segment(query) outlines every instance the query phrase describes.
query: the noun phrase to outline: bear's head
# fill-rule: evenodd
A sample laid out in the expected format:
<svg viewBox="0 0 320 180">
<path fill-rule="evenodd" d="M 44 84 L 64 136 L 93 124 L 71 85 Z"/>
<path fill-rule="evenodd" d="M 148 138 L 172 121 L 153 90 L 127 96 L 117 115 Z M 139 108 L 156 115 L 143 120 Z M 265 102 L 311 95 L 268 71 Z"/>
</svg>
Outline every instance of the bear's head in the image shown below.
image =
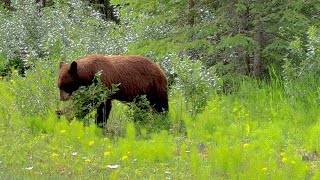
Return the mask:
<svg viewBox="0 0 320 180">
<path fill-rule="evenodd" d="M 79 76 L 77 71 L 78 67 L 78 65 L 76 61 L 74 61 L 71 63 L 70 64 L 61 62 L 60 65 L 59 76 L 58 83 L 58 87 L 60 91 L 60 99 L 61 101 L 65 101 L 69 99 L 70 95 L 75 91 L 81 86 L 82 86 L 81 80 Z"/>
</svg>

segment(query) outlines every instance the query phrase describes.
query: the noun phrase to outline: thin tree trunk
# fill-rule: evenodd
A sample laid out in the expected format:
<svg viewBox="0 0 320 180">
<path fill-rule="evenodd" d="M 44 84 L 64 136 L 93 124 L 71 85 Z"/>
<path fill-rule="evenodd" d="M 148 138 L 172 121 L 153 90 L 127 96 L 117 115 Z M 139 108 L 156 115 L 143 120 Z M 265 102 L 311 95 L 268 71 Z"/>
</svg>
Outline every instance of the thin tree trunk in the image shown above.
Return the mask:
<svg viewBox="0 0 320 180">
<path fill-rule="evenodd" d="M 194 8 L 195 4 L 195 0 L 189 0 L 189 15 L 188 22 L 190 26 L 194 26 L 195 22 L 195 10 Z"/>
<path fill-rule="evenodd" d="M 96 7 L 101 13 L 105 15 L 105 20 L 110 20 L 116 22 L 118 25 L 120 22 L 120 21 L 119 17 L 115 16 L 114 10 L 115 12 L 116 8 L 115 10 L 114 6 L 111 5 L 110 0 L 90 0 L 89 2 L 96 5 L 100 5 L 97 7 Z"/>
</svg>

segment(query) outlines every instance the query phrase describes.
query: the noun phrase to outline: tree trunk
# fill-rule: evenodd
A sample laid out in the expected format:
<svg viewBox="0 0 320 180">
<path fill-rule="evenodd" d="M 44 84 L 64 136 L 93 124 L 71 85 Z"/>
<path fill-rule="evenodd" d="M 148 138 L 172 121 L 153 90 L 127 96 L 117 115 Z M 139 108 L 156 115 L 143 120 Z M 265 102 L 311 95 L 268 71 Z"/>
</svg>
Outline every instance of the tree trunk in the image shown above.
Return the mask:
<svg viewBox="0 0 320 180">
<path fill-rule="evenodd" d="M 253 69 L 253 73 L 257 80 L 262 78 L 262 43 L 262 25 L 261 21 L 258 21 L 255 28 L 255 33 L 254 38 L 256 43 L 256 47 L 254 53 Z"/>
<path fill-rule="evenodd" d="M 120 23 L 120 19 L 119 17 L 115 15 L 115 11 L 116 11 L 115 7 L 111 5 L 110 0 L 89 0 L 89 3 L 95 7 L 97 9 L 103 14 L 105 15 L 105 20 L 110 20 L 116 22 L 118 24 Z"/>
<path fill-rule="evenodd" d="M 189 14 L 188 23 L 190 26 L 194 26 L 195 22 L 195 10 L 194 8 L 195 4 L 195 0 L 189 0 Z"/>
</svg>

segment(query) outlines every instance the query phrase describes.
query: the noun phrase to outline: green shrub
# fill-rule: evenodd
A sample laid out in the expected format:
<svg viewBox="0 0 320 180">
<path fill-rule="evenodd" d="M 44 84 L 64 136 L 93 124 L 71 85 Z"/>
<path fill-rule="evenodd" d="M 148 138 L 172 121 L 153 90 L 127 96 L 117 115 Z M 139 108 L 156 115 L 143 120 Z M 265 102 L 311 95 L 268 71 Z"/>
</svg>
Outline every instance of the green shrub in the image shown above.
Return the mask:
<svg viewBox="0 0 320 180">
<path fill-rule="evenodd" d="M 57 76 L 56 76 L 58 68 L 56 68 L 54 61 L 46 60 L 48 61 L 39 62 L 35 63 L 35 67 L 32 69 L 27 71 L 24 77 L 20 76 L 17 70 L 12 70 L 10 82 L 10 92 L 15 98 L 14 102 L 16 109 L 20 112 L 25 116 L 31 116 L 47 114 L 48 112 L 53 111 L 58 107 L 59 103 L 57 84 Z"/>
<path fill-rule="evenodd" d="M 95 75 L 93 82 L 90 86 L 82 86 L 76 91 L 72 94 L 71 99 L 71 106 L 72 114 L 78 119 L 82 120 L 86 123 L 84 124 L 89 124 L 90 119 L 95 119 L 91 117 L 92 115 L 91 113 L 99 107 L 101 103 L 103 103 L 107 100 L 114 94 L 118 91 L 117 85 L 112 84 L 112 88 L 110 89 L 106 88 L 105 84 L 101 81 L 101 72 L 99 72 L 95 74 Z"/>
<path fill-rule="evenodd" d="M 130 120 L 134 121 L 136 126 L 140 132 L 141 134 L 144 130 L 143 129 L 147 130 L 149 132 L 158 132 L 165 129 L 165 130 L 169 130 L 170 125 L 170 121 L 167 116 L 167 112 L 159 113 L 155 113 L 146 97 L 146 95 L 142 95 L 135 98 L 133 102 L 129 103 L 128 102 L 129 108 L 129 110 L 125 112 L 127 116 Z"/>
<path fill-rule="evenodd" d="M 118 26 L 111 22 L 104 21 L 100 14 L 84 2 L 75 0 L 65 1 L 58 1 L 51 7 L 45 7 L 40 10 L 38 6 L 33 0 L 20 1 L 14 0 L 11 5 L 16 10 L 8 12 L 6 9 L 0 8 L 0 36 L 3 43 L 0 43 L 0 50 L 6 60 L 6 65 L 10 67 L 14 67 L 20 71 L 34 66 L 36 62 L 48 60 L 47 57 L 54 58 L 61 60 L 70 59 L 74 59 L 94 53 L 111 54 L 120 54 L 126 51 L 128 39 L 126 33 L 121 33 L 127 28 Z M 6 73 L 0 65 L 0 73 Z"/>
<path fill-rule="evenodd" d="M 309 106 L 317 108 L 320 103 L 320 93 L 318 85 L 320 83 L 319 79 L 320 71 L 320 55 L 319 51 L 320 45 L 320 29 L 315 27 L 310 27 L 308 34 L 308 41 L 307 46 L 303 46 L 304 43 L 299 38 L 292 42 L 289 47 L 290 52 L 284 60 L 285 62 L 283 68 L 285 69 L 283 70 L 285 89 L 289 96 L 291 96 L 293 101 L 297 100 L 304 103 L 300 104 L 295 103 L 292 105 L 298 105 Z"/>
<path fill-rule="evenodd" d="M 182 92 L 182 93 L 185 98 L 187 109 L 191 114 L 193 116 L 202 111 L 211 95 L 218 89 L 220 81 L 215 74 L 214 68 L 207 68 L 203 65 L 201 61 L 194 61 L 185 56 L 179 57 L 175 55 L 170 55 L 166 61 L 165 67 L 169 69 L 169 74 L 177 74 L 175 78 L 176 82 L 172 89 Z"/>
</svg>

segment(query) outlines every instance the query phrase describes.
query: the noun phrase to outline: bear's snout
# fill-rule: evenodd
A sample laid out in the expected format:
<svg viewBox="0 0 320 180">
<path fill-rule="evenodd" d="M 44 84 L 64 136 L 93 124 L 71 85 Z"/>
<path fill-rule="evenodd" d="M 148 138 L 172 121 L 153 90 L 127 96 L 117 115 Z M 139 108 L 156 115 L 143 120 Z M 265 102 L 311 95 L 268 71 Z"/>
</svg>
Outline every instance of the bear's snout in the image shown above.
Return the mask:
<svg viewBox="0 0 320 180">
<path fill-rule="evenodd" d="M 60 90 L 60 101 L 67 101 L 69 99 L 70 95 L 70 94 L 62 90 Z"/>
</svg>

